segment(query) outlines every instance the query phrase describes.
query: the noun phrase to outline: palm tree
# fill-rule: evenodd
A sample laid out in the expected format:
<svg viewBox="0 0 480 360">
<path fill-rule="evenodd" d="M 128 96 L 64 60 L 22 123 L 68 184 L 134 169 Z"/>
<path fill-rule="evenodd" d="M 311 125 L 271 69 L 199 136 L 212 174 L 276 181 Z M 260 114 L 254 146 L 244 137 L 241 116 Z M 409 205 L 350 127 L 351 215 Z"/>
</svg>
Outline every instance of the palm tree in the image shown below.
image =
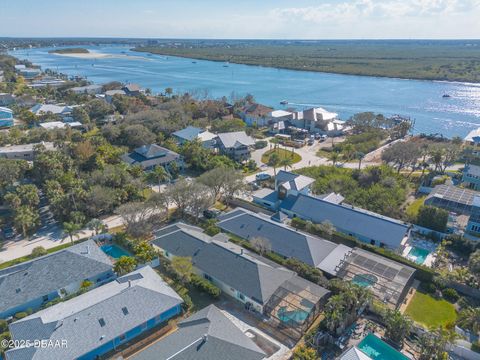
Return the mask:
<svg viewBox="0 0 480 360">
<path fill-rule="evenodd" d="M 287 156 L 280 160 L 279 165 L 284 167 L 285 172 L 288 169 L 286 168 L 291 168 L 293 164 L 293 158 L 287 155 Z"/>
<path fill-rule="evenodd" d="M 396 344 L 402 345 L 404 340 L 409 334 L 413 324 L 412 320 L 405 316 L 400 312 L 396 310 L 387 309 L 384 318 L 386 325 L 386 331 L 385 336 L 392 341 L 398 343 Z"/>
<path fill-rule="evenodd" d="M 152 171 L 147 174 L 147 176 L 150 181 L 158 183 L 159 189 L 160 187 L 161 183 L 165 181 L 170 179 L 170 175 L 165 169 L 163 166 L 156 166 Z"/>
<path fill-rule="evenodd" d="M 343 147 L 342 151 L 344 158 L 346 161 L 350 161 L 355 155 L 355 150 L 352 144 L 345 144 Z"/>
<path fill-rule="evenodd" d="M 359 161 L 358 169 L 360 170 L 361 168 L 362 161 L 365 156 L 365 153 L 359 151 L 358 150 L 355 154 L 356 159 Z"/>
<path fill-rule="evenodd" d="M 94 231 L 94 234 L 97 235 L 104 230 L 105 230 L 106 227 L 101 220 L 95 218 L 91 220 L 86 225 L 88 229 Z"/>
<path fill-rule="evenodd" d="M 332 166 L 335 166 L 339 160 L 340 158 L 340 154 L 338 152 L 332 151 L 334 152 L 331 152 L 329 156 L 329 160 L 332 161 Z"/>
<path fill-rule="evenodd" d="M 457 319 L 457 323 L 461 328 L 472 331 L 476 336 L 480 331 L 480 307 L 468 307 L 461 310 Z"/>
<path fill-rule="evenodd" d="M 81 228 L 82 227 L 78 224 L 73 222 L 64 222 L 63 224 L 64 232 L 69 236 L 72 243 L 72 245 L 74 241 L 73 239 L 78 236 L 78 233 Z"/>
<path fill-rule="evenodd" d="M 267 164 L 268 165 L 274 168 L 274 175 L 276 178 L 276 169 L 279 165 L 281 160 L 277 152 L 274 149 L 275 153 L 274 151 L 269 157 Z"/>
<path fill-rule="evenodd" d="M 18 207 L 15 212 L 14 223 L 16 229 L 21 231 L 23 236 L 25 237 L 38 225 L 40 220 L 38 212 L 25 205 Z"/>
</svg>

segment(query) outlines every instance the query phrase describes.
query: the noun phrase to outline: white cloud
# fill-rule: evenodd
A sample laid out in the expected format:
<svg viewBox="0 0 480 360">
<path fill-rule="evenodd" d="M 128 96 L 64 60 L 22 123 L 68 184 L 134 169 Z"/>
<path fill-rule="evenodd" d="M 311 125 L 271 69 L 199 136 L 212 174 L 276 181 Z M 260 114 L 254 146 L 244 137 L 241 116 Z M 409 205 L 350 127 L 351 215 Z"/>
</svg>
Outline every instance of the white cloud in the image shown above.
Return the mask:
<svg viewBox="0 0 480 360">
<path fill-rule="evenodd" d="M 313 23 L 340 22 L 356 20 L 373 19 L 381 20 L 396 19 L 407 17 L 440 17 L 465 13 L 480 12 L 480 0 L 388 0 L 361 0 L 345 1 L 341 2 L 328 2 L 317 6 L 301 7 L 277 8 L 272 10 L 272 15 L 285 21 L 304 21 Z"/>
</svg>

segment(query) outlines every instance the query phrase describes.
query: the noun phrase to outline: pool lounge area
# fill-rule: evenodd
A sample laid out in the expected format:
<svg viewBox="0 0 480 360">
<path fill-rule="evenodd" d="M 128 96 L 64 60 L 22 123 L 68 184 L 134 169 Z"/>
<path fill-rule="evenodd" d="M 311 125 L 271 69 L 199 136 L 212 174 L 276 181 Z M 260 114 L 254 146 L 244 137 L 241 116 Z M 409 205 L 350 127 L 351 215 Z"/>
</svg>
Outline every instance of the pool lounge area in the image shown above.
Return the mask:
<svg viewBox="0 0 480 360">
<path fill-rule="evenodd" d="M 370 333 L 358 344 L 357 348 L 374 360 L 409 360 L 409 358 L 398 351 L 386 343 L 376 336 L 374 334 Z"/>
<path fill-rule="evenodd" d="M 118 259 L 123 256 L 133 256 L 128 251 L 117 245 L 113 244 L 105 244 L 107 245 L 103 245 L 100 247 L 103 252 L 109 256 L 115 259 Z"/>
<path fill-rule="evenodd" d="M 414 239 L 406 245 L 403 251 L 402 256 L 420 265 L 431 266 L 435 259 L 435 252 L 438 245 L 430 241 L 422 239 Z"/>
</svg>

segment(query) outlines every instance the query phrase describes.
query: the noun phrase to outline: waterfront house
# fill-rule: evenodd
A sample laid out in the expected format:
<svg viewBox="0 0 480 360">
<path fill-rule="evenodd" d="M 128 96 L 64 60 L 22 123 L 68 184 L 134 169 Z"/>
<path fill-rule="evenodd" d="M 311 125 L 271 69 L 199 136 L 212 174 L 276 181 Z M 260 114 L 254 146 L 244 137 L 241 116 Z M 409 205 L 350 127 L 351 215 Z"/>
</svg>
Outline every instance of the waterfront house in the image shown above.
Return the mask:
<svg viewBox="0 0 480 360">
<path fill-rule="evenodd" d="M 248 103 L 241 109 L 239 114 L 243 121 L 249 126 L 255 126 L 260 127 L 269 125 L 270 119 L 270 115 L 273 109 L 264 105 L 256 103 Z"/>
<path fill-rule="evenodd" d="M 40 143 L 36 143 L 19 145 L 15 145 L 0 147 L 0 158 L 12 159 L 32 161 L 35 157 L 37 146 L 43 146 L 47 150 L 54 150 L 54 144 L 49 142 L 42 142 Z"/>
<path fill-rule="evenodd" d="M 462 172 L 462 183 L 466 185 L 469 188 L 475 190 L 480 190 L 480 166 L 477 161 L 474 163 L 470 163 L 466 164 Z"/>
<path fill-rule="evenodd" d="M 298 277 L 296 273 L 228 241 L 228 237 L 222 234 L 211 237 L 203 233 L 202 229 L 181 223 L 177 223 L 166 227 L 157 232 L 152 243 L 166 258 L 171 259 L 177 256 L 191 258 L 195 272 L 200 276 L 210 281 L 226 294 L 244 304 L 249 309 L 265 315 L 281 327 L 288 328 L 291 336 L 296 337 L 301 336 L 304 330 L 315 318 L 329 295 L 329 291 L 317 285 Z M 285 315 L 301 311 L 305 316 L 303 320 L 291 321 Z"/>
<path fill-rule="evenodd" d="M 14 125 L 13 112 L 11 109 L 4 107 L 0 107 L 0 127 L 10 127 Z"/>
<path fill-rule="evenodd" d="M 26 67 L 23 65 L 17 65 L 15 66 L 18 73 L 26 79 L 33 79 L 41 74 L 41 69 L 35 68 L 30 68 Z M 16 68 L 19 66 L 23 66 L 23 68 Z"/>
<path fill-rule="evenodd" d="M 39 309 L 44 304 L 58 297 L 63 297 L 69 294 L 73 294 L 78 291 L 85 280 L 90 281 L 95 287 L 111 280 L 115 277 L 112 268 L 112 263 L 110 259 L 91 239 L 84 242 L 50 254 L 0 270 L 0 318 L 4 319 L 20 312 Z"/>
<path fill-rule="evenodd" d="M 181 313 L 182 299 L 174 290 L 170 288 L 149 265 L 119 278 L 109 283 L 67 301 L 59 303 L 9 325 L 10 333 L 13 340 L 22 343 L 28 340 L 39 339 L 55 344 L 59 343 L 59 347 L 36 347 L 32 345 L 12 349 L 6 352 L 6 360 L 35 359 L 39 360 L 62 359 L 76 359 L 80 360 L 95 359 L 117 349 L 121 345 L 136 338 L 143 333 L 166 322 Z"/>
<path fill-rule="evenodd" d="M 294 112 L 292 120 L 290 120 L 290 124 L 295 127 L 307 130 L 311 133 L 319 133 L 331 135 L 338 135 L 342 133 L 344 129 L 344 122 L 339 120 L 337 113 L 330 112 L 322 108 L 311 108 L 298 112 Z"/>
<path fill-rule="evenodd" d="M 237 131 L 239 132 L 219 133 L 216 139 L 217 145 L 219 149 L 220 154 L 230 157 L 236 161 L 244 161 L 249 159 L 251 154 L 252 149 L 255 144 L 255 140 L 251 137 L 247 135 L 244 131 Z"/>
<path fill-rule="evenodd" d="M 215 139 L 217 135 L 212 133 L 207 130 L 204 130 L 193 126 L 189 126 L 181 130 L 174 132 L 172 135 L 175 139 L 178 145 L 182 145 L 187 142 L 195 140 L 199 140 L 205 148 L 212 149 L 215 147 Z"/>
<path fill-rule="evenodd" d="M 128 97 L 129 96 L 137 96 L 141 94 L 143 92 L 140 86 L 137 84 L 129 83 L 131 84 L 126 84 L 126 85 L 122 87 L 122 89 Z"/>
<path fill-rule="evenodd" d="M 260 360 L 266 357 L 264 351 L 255 344 L 253 340 L 249 337 L 236 325 L 214 305 L 210 305 L 178 323 L 178 329 L 173 333 L 133 355 L 129 360 L 187 359 L 204 360 Z"/>
<path fill-rule="evenodd" d="M 130 154 L 125 154 L 121 157 L 123 161 L 130 165 L 140 165 L 145 170 L 151 170 L 157 166 L 162 166 L 168 171 L 172 163 L 176 163 L 179 168 L 183 167 L 183 162 L 181 156 L 175 152 L 155 144 L 148 145 L 144 145 L 135 149 Z"/>
</svg>

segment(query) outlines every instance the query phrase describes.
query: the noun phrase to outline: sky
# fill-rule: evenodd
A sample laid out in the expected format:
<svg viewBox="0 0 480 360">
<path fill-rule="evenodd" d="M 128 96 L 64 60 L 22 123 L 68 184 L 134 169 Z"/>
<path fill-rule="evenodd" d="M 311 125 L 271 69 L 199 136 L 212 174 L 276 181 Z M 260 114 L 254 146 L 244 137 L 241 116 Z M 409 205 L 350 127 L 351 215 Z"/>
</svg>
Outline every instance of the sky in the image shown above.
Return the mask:
<svg viewBox="0 0 480 360">
<path fill-rule="evenodd" d="M 480 0 L 328 0 L 324 1 L 300 0 L 172 0 L 168 1 L 160 0 L 0 0 L 1 17 L 0 26 L 0 37 L 137 37 L 160 38 L 301 39 L 438 39 L 480 39 Z"/>
</svg>

